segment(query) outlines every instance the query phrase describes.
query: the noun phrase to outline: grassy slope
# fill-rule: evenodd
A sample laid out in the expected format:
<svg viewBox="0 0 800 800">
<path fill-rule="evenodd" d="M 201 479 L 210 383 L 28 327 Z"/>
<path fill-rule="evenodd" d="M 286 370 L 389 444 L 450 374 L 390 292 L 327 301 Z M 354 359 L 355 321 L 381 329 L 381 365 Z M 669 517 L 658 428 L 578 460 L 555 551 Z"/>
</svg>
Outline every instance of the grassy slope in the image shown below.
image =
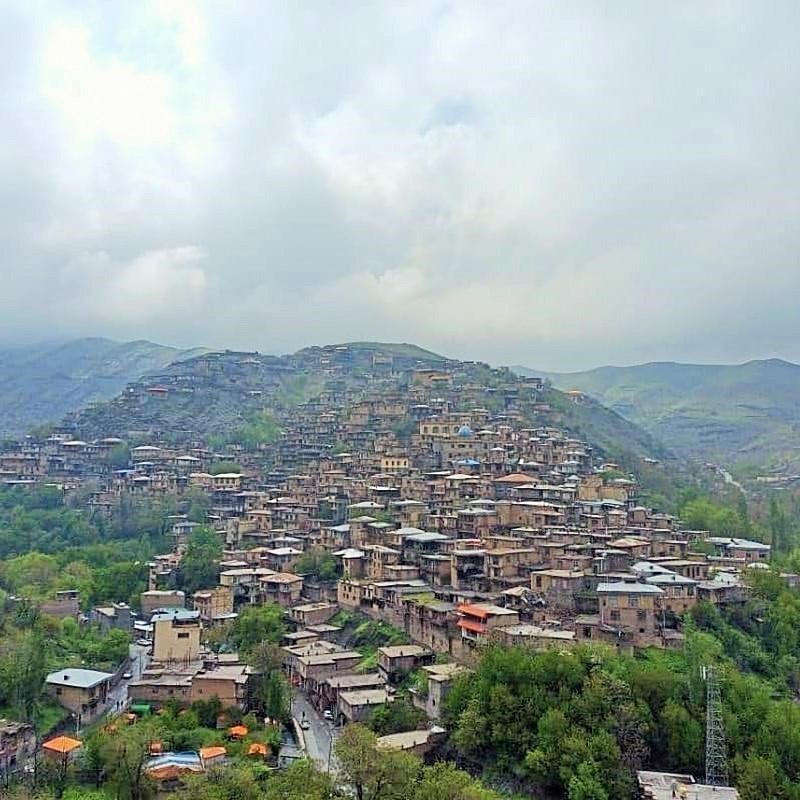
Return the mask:
<svg viewBox="0 0 800 800">
<path fill-rule="evenodd" d="M 378 351 L 385 354 L 414 358 L 427 361 L 445 361 L 446 357 L 433 352 L 410 343 L 357 342 L 349 342 L 344 344 L 350 347 L 372 351 Z"/>
<path fill-rule="evenodd" d="M 800 366 L 776 359 L 733 366 L 656 363 L 624 368 L 606 367 L 579 373 L 545 373 L 521 369 L 517 371 L 547 376 L 557 388 L 579 389 L 588 393 L 626 417 L 639 424 L 678 452 L 701 458 L 726 462 L 757 462 L 797 458 L 800 445 Z"/>
<path fill-rule="evenodd" d="M 544 394 L 542 401 L 548 403 L 553 409 L 547 421 L 555 425 L 561 426 L 587 440 L 600 452 L 608 458 L 618 459 L 626 454 L 637 458 L 648 457 L 659 459 L 668 459 L 672 457 L 672 453 L 663 443 L 636 424 L 591 398 L 587 398 L 577 403 L 569 399 L 561 391 L 551 390 Z"/>
</svg>

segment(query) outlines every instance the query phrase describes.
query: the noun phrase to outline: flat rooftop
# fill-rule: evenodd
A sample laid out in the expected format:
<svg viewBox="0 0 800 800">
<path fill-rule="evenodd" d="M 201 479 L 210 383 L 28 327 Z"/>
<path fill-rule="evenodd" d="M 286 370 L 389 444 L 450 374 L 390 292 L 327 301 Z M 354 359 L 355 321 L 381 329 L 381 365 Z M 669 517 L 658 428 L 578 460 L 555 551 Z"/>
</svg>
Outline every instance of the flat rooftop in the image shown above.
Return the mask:
<svg viewBox="0 0 800 800">
<path fill-rule="evenodd" d="M 389 701 L 389 696 L 385 689 L 365 689 L 350 691 L 340 693 L 339 697 L 345 702 L 351 706 L 382 705 Z"/>
<path fill-rule="evenodd" d="M 390 658 L 413 656 L 419 656 L 427 654 L 431 652 L 428 648 L 414 644 L 407 644 L 409 645 L 387 646 L 378 648 L 378 653 Z"/>
<path fill-rule="evenodd" d="M 687 800 L 739 800 L 739 793 L 735 788 L 731 787 L 710 786 L 696 783 L 692 775 L 644 771 L 638 771 L 637 778 L 643 797 L 647 800 L 671 800 L 676 797 Z"/>
<path fill-rule="evenodd" d="M 344 689 L 344 690 L 374 687 L 381 687 L 385 685 L 385 680 L 377 672 L 360 674 L 356 673 L 344 674 L 332 676 L 323 682 L 327 684 L 333 688 Z"/>
<path fill-rule="evenodd" d="M 70 668 L 66 668 L 49 674 L 46 678 L 46 683 L 50 685 L 61 686 L 71 686 L 82 689 L 89 689 L 109 680 L 114 676 L 108 673 L 90 669 Z"/>
</svg>

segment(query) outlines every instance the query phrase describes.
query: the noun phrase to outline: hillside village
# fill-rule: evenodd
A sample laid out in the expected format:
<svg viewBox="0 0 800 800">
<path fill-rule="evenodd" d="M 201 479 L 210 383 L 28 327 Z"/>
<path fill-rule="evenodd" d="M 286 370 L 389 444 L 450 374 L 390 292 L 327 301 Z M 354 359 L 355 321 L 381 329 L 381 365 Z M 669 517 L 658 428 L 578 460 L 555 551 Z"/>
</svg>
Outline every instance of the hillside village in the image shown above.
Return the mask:
<svg viewBox="0 0 800 800">
<path fill-rule="evenodd" d="M 748 591 L 747 572 L 767 566 L 770 545 L 685 528 L 678 518 L 642 504 L 637 476 L 554 422 L 547 386 L 540 380 L 419 352 L 346 345 L 314 348 L 284 358 L 230 352 L 203 354 L 129 386 L 117 399 L 72 416 L 48 435 L 6 444 L 0 454 L 0 475 L 7 486 L 56 485 L 68 494 L 87 489 L 92 513 L 109 515 L 120 498 L 206 498 L 204 521 L 179 513 L 170 520 L 170 548 L 149 563 L 149 585 L 135 614 L 124 600 L 89 610 L 88 618 L 106 629 L 122 629 L 141 645 L 142 664 L 127 686 L 127 704 L 158 707 L 168 701 L 190 703 L 218 696 L 224 705 L 250 711 L 254 671 L 233 652 L 214 652 L 208 636 L 252 605 L 279 604 L 290 627 L 281 649 L 282 669 L 316 714 L 336 725 L 365 720 L 376 708 L 394 702 L 396 687 L 412 672 L 425 675 L 411 699 L 430 723 L 385 742 L 423 754 L 436 746 L 443 702 L 455 677 L 472 668 L 483 645 L 494 643 L 560 651 L 596 642 L 630 654 L 640 647 L 681 648 L 684 613 L 703 600 L 720 607 L 743 603 Z M 113 710 L 115 675 L 64 670 L 47 676 L 48 692 L 87 722 Z M 214 581 L 188 594 L 173 587 L 193 531 L 203 523 L 212 526 L 223 548 Z M 348 622 L 365 617 L 402 632 L 405 643 L 378 647 L 374 667 L 364 670 L 364 653 L 348 645 Z M 47 603 L 48 615 L 80 618 L 80 596 L 65 589 Z M 334 574 L 322 575 L 301 570 L 309 555 L 335 563 Z M 578 392 L 565 402 L 581 404 Z"/>
</svg>

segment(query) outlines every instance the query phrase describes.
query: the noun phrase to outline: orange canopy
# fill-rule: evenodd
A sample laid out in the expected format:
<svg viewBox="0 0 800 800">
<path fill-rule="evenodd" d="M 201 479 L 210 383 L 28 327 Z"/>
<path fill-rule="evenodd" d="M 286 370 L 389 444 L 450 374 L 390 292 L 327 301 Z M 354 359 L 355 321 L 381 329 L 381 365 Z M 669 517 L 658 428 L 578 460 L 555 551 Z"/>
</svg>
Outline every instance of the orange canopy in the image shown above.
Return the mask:
<svg viewBox="0 0 800 800">
<path fill-rule="evenodd" d="M 251 744 L 248 750 L 248 755 L 258 755 L 266 757 L 268 754 L 268 748 L 266 744 L 256 742 Z"/>
<path fill-rule="evenodd" d="M 163 746 L 162 742 L 158 741 L 153 741 L 150 745 L 150 754 L 159 754 L 163 752 Z"/>
<path fill-rule="evenodd" d="M 174 764 L 166 764 L 166 765 L 148 770 L 148 774 L 155 780 L 164 782 L 176 780 L 188 774 L 193 774 L 199 771 L 188 767 Z"/>
<path fill-rule="evenodd" d="M 226 748 L 222 746 L 208 746 L 200 749 L 199 753 L 202 759 L 209 760 L 223 756 L 227 754 Z"/>
<path fill-rule="evenodd" d="M 80 741 L 67 736 L 60 736 L 46 742 L 42 745 L 43 749 L 53 753 L 64 754 L 68 754 L 82 746 Z"/>
<path fill-rule="evenodd" d="M 242 725 L 238 725 L 232 727 L 228 729 L 228 734 L 233 737 L 242 738 L 248 735 L 248 728 Z"/>
</svg>

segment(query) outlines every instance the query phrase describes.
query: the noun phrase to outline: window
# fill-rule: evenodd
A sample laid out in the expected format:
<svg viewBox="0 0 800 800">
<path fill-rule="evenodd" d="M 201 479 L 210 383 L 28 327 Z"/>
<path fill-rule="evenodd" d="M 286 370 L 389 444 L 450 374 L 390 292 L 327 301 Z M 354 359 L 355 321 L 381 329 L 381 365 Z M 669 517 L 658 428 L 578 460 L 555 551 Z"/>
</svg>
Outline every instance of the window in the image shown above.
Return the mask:
<svg viewBox="0 0 800 800">
<path fill-rule="evenodd" d="M 542 581 L 541 576 L 537 576 L 535 580 L 535 584 L 538 589 L 542 586 Z"/>
<path fill-rule="evenodd" d="M 176 635 L 178 639 L 188 639 L 189 637 L 189 633 L 187 632 L 180 632 Z"/>
<path fill-rule="evenodd" d="M 583 627 L 583 638 L 587 639 L 591 638 L 591 628 L 587 627 Z"/>
<path fill-rule="evenodd" d="M 639 600 L 640 598 L 636 595 L 635 594 L 629 596 L 629 607 L 633 608 L 637 608 L 639 605 Z"/>
<path fill-rule="evenodd" d="M 620 612 L 617 610 L 612 610 L 610 613 L 610 619 L 613 621 L 619 621 L 620 617 Z"/>
</svg>

